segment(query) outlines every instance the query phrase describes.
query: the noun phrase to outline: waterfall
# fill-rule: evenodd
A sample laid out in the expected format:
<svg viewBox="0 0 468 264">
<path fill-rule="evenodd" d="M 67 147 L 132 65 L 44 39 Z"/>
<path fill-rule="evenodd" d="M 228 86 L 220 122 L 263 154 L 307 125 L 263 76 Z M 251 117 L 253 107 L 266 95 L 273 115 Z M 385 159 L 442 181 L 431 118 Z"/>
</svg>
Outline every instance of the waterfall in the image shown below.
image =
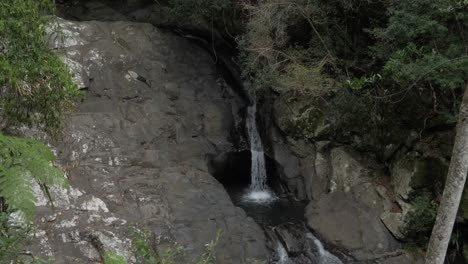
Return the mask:
<svg viewBox="0 0 468 264">
<path fill-rule="evenodd" d="M 288 253 L 280 241 L 279 243 L 278 241 L 277 246 L 276 252 L 278 259 L 277 264 L 287 264 L 289 259 Z"/>
<path fill-rule="evenodd" d="M 262 142 L 257 128 L 256 121 L 256 112 L 257 112 L 255 100 L 252 100 L 254 103 L 248 107 L 247 111 L 246 126 L 250 145 L 251 157 L 251 183 L 248 194 L 245 196 L 246 200 L 257 202 L 263 202 L 271 200 L 275 198 L 275 196 L 269 189 L 266 183 L 267 179 L 265 163 L 264 151 Z"/>
<path fill-rule="evenodd" d="M 247 125 L 247 131 L 249 138 L 250 147 L 251 155 L 251 175 L 252 179 L 251 184 L 251 189 L 260 191 L 261 190 L 266 190 L 266 172 L 263 145 L 256 126 L 256 104 L 252 104 L 254 105 L 248 107 Z"/>
<path fill-rule="evenodd" d="M 312 241 L 316 248 L 315 250 L 317 251 L 318 263 L 323 264 L 343 264 L 341 260 L 326 250 L 324 248 L 322 243 L 315 236 L 310 233 L 306 233 L 306 237 Z"/>
</svg>

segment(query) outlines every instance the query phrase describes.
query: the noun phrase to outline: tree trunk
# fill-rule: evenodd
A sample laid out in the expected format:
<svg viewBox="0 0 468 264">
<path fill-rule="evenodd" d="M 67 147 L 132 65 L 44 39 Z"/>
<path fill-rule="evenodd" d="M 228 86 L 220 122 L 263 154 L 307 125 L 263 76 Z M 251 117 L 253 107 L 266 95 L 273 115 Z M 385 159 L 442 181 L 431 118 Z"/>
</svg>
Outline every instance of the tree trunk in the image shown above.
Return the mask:
<svg viewBox="0 0 468 264">
<path fill-rule="evenodd" d="M 459 114 L 455 142 L 453 148 L 449 169 L 444 190 L 438 210 L 436 219 L 427 250 L 425 261 L 426 264 L 443 264 L 445 259 L 447 249 L 463 192 L 468 170 L 468 85 L 467 83 Z"/>
</svg>

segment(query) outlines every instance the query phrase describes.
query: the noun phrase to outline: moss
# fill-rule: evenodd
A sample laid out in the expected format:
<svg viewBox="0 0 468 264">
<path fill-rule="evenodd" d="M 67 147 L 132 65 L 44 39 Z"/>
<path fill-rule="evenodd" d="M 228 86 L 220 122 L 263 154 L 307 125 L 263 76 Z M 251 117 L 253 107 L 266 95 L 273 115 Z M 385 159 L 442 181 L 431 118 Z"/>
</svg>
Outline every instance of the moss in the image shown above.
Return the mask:
<svg viewBox="0 0 468 264">
<path fill-rule="evenodd" d="M 111 252 L 109 252 L 105 254 L 103 258 L 104 264 L 127 264 L 127 261 L 123 260 L 125 259 L 115 253 Z"/>
</svg>

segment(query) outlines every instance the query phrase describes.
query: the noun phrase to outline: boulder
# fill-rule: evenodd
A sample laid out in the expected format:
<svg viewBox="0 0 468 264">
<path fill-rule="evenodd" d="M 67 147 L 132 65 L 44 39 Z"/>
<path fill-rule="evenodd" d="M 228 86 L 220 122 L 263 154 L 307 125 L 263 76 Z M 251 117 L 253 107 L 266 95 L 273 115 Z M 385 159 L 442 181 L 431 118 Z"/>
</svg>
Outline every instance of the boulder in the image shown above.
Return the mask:
<svg viewBox="0 0 468 264">
<path fill-rule="evenodd" d="M 384 257 L 375 261 L 374 263 L 379 264 L 423 264 L 424 260 L 423 256 L 417 256 L 413 254 L 406 252 L 399 252 L 397 253 L 401 253 L 396 256 L 392 256 Z"/>
<path fill-rule="evenodd" d="M 380 217 L 382 221 L 387 228 L 395 237 L 396 238 L 400 240 L 403 240 L 405 236 L 404 235 L 401 230 L 404 225 L 405 215 L 399 212 L 397 212 L 386 211 L 382 213 Z"/>
<path fill-rule="evenodd" d="M 410 198 L 409 196 L 413 190 L 425 188 L 433 188 L 436 182 L 443 183 L 448 169 L 447 162 L 441 158 L 429 157 L 424 157 L 416 152 L 408 152 L 403 155 L 392 163 L 391 168 L 391 176 L 395 192 L 398 197 L 406 201 Z"/>
<path fill-rule="evenodd" d="M 350 193 L 346 193 L 342 191 L 337 191 L 321 197 L 319 201 L 310 203 L 306 209 L 307 224 L 312 229 L 326 242 L 337 246 L 343 248 L 351 253 L 356 259 L 363 260 L 369 259 L 384 253 L 393 251 L 399 248 L 399 244 L 388 231 L 379 219 L 379 215 L 369 207 L 358 200 Z"/>
<path fill-rule="evenodd" d="M 310 97 L 309 100 L 299 99 L 292 93 L 290 94 L 287 93 L 275 100 L 273 108 L 274 112 L 274 120 L 276 124 L 281 130 L 289 135 L 303 138 L 314 139 L 325 139 L 331 132 L 331 128 L 330 124 L 327 120 L 326 114 L 322 106 L 323 102 L 320 97 Z"/>
<path fill-rule="evenodd" d="M 206 51 L 182 38 L 162 31 L 149 24 L 124 22 L 73 22 L 58 20 L 59 25 L 70 38 L 51 38 L 51 44 L 66 61 L 76 66 L 71 68 L 80 86 L 87 86 L 86 96 L 75 113 L 70 114 L 62 141 L 50 143 L 58 156 L 58 165 L 66 169 L 71 187 L 69 192 L 56 192 L 57 208 L 53 213 L 43 200 L 38 198 L 38 238 L 30 248 L 34 254 L 52 256 L 58 264 L 90 263 L 100 261 L 101 254 L 93 241 L 100 241 L 106 251 L 112 251 L 133 263 L 132 254 L 131 227 L 136 226 L 152 233 L 159 253 L 174 247 L 176 242 L 185 248 L 181 264 L 205 253 L 205 244 L 215 239 L 219 230 L 223 232 L 215 251 L 219 263 L 241 263 L 250 258 L 267 259 L 266 240 L 261 228 L 239 208 L 235 207 L 221 184 L 210 175 L 206 157 L 234 151 L 231 136 L 239 107 L 243 102 L 219 77 L 214 61 Z"/>
<path fill-rule="evenodd" d="M 362 163 L 358 160 L 360 156 L 357 152 L 352 151 L 350 148 L 344 147 L 338 147 L 331 150 L 330 156 L 331 164 L 331 180 L 337 189 L 346 192 L 350 192 L 351 188 L 359 184 L 370 181 L 369 177 L 368 179 L 369 172 L 368 168 Z"/>
</svg>

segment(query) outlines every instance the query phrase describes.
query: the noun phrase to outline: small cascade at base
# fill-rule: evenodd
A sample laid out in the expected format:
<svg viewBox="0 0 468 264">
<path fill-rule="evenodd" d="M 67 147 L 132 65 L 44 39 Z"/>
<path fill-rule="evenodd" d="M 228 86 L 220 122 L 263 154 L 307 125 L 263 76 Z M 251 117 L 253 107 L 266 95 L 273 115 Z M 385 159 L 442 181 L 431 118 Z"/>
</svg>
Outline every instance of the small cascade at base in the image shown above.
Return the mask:
<svg viewBox="0 0 468 264">
<path fill-rule="evenodd" d="M 308 233 L 307 232 L 306 237 L 312 241 L 316 248 L 315 249 L 317 253 L 317 257 L 319 261 L 319 264 L 343 264 L 341 260 L 336 257 L 326 250 L 325 250 L 323 245 L 320 240 L 318 240 L 312 233 Z"/>
<path fill-rule="evenodd" d="M 278 241 L 277 246 L 276 252 L 278 259 L 277 264 L 287 264 L 289 260 L 289 258 L 288 254 L 286 250 L 280 241 L 279 243 Z"/>
<path fill-rule="evenodd" d="M 268 188 L 267 183 L 267 177 L 263 145 L 260 137 L 258 131 L 256 123 L 256 104 L 254 99 L 253 104 L 248 107 L 247 112 L 246 127 L 250 145 L 251 157 L 251 184 L 247 193 L 245 194 L 244 199 L 247 201 L 261 203 L 270 201 L 276 199 L 275 194 Z"/>
</svg>

